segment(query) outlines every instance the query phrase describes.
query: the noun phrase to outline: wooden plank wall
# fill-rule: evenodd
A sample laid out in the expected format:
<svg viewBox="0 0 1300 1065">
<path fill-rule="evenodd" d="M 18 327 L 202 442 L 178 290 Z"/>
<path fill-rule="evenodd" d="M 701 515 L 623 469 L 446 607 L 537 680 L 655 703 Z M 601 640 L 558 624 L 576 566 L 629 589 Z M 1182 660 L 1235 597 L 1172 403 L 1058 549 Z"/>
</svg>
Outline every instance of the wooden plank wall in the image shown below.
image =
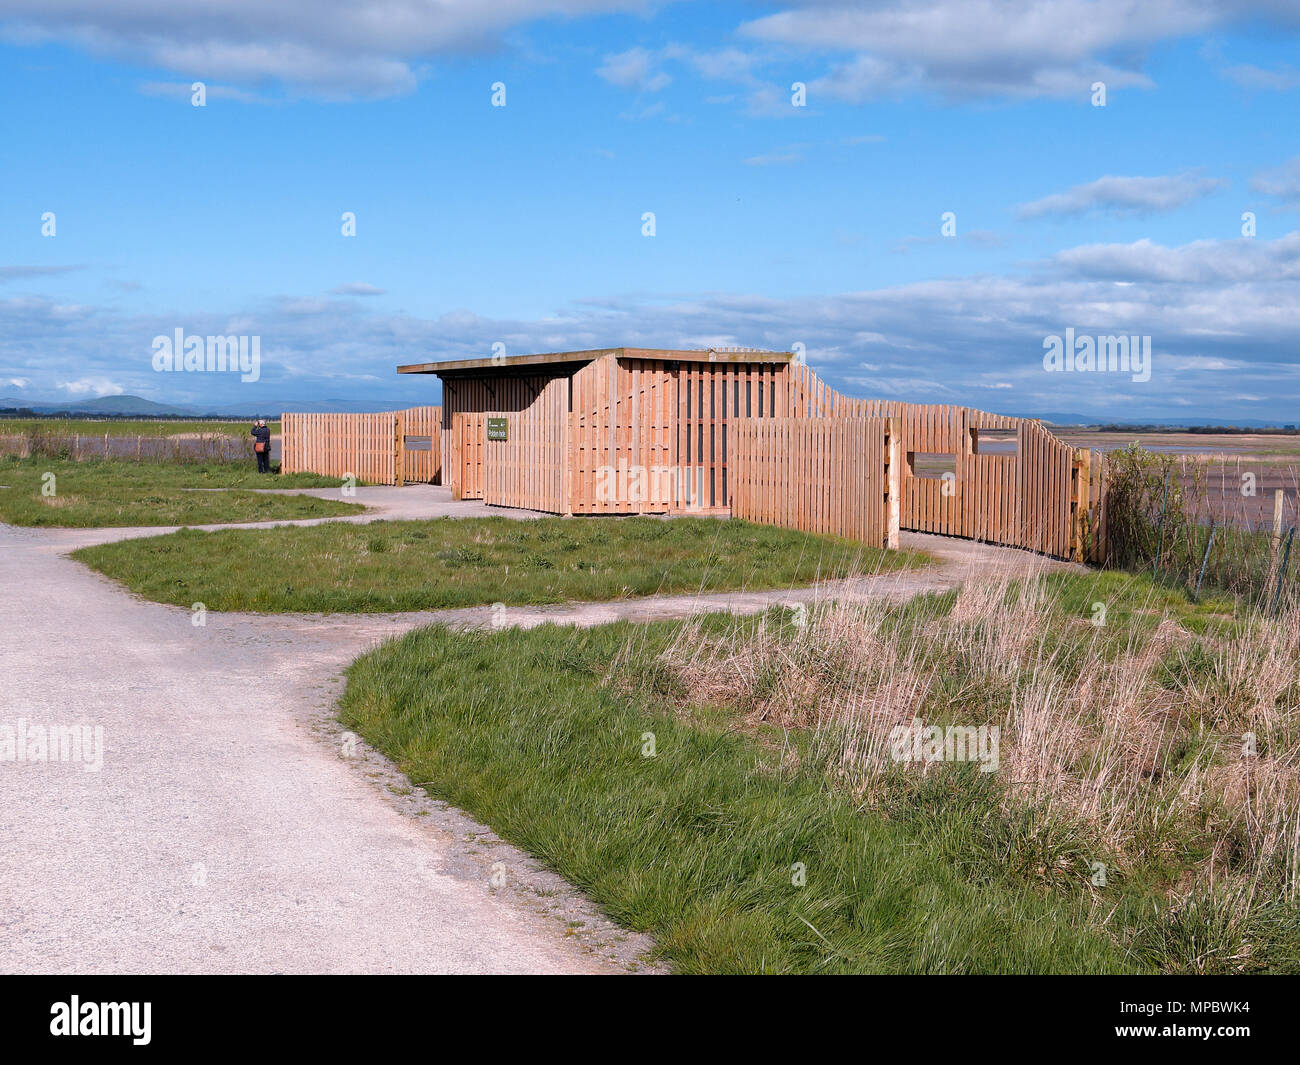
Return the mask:
<svg viewBox="0 0 1300 1065">
<path fill-rule="evenodd" d="M 565 435 L 568 421 L 567 401 L 569 384 L 564 377 L 548 381 L 537 399 L 523 411 L 486 412 L 474 416 L 476 432 L 478 419 L 482 421 L 483 442 L 481 450 L 482 498 L 489 504 L 561 513 L 567 511 L 564 484 Z M 486 440 L 487 418 L 504 418 L 507 423 L 507 440 Z"/>
<path fill-rule="evenodd" d="M 785 364 L 701 362 L 619 358 L 610 353 L 575 372 L 568 444 L 571 513 L 725 513 L 728 506 L 729 427 L 736 418 L 764 418 L 786 413 Z"/>
<path fill-rule="evenodd" d="M 403 447 L 403 477 L 406 482 L 438 483 L 441 479 L 442 463 L 441 429 L 442 423 L 442 407 L 434 405 L 409 408 L 401 412 L 403 437 L 429 437 L 432 448 L 428 451 L 413 451 Z"/>
<path fill-rule="evenodd" d="M 1104 557 L 1104 464 L 1098 452 L 1095 457 L 1058 439 L 1037 420 L 1013 418 L 965 407 L 847 398 L 824 383 L 806 366 L 792 365 L 786 378 L 789 395 L 785 406 L 792 414 L 808 418 L 887 417 L 899 418 L 901 524 L 904 529 L 965 537 L 1034 550 L 1064 558 L 1099 561 Z M 1016 430 L 1016 454 L 980 454 L 973 444 L 979 429 Z M 928 453 L 954 455 L 955 478 L 920 477 L 907 457 Z"/>
<path fill-rule="evenodd" d="M 789 390 L 783 385 L 787 364 L 743 363 L 696 363 L 682 362 L 678 371 L 676 426 L 678 465 L 695 472 L 692 479 L 694 501 L 698 509 L 719 511 L 727 507 L 730 494 L 728 479 L 730 432 L 733 422 L 741 418 L 762 419 L 786 416 L 785 400 Z"/>
<path fill-rule="evenodd" d="M 371 484 L 394 484 L 403 479 L 433 482 L 440 474 L 441 407 L 434 406 L 371 414 L 313 413 L 286 413 L 282 415 L 281 442 L 283 472 L 312 472 L 327 476 L 342 477 L 349 473 Z M 434 450 L 430 452 L 408 452 L 399 446 L 404 435 L 431 436 Z"/>
<path fill-rule="evenodd" d="M 454 442 L 464 446 L 464 437 L 453 435 L 453 420 L 457 414 L 508 413 L 526 410 L 541 393 L 550 380 L 567 380 L 567 373 L 550 372 L 509 377 L 447 377 L 442 379 L 443 397 L 442 409 L 441 462 L 444 483 L 451 487 L 454 498 L 481 498 L 481 481 L 470 486 L 470 491 L 479 491 L 479 495 L 463 495 L 458 479 L 462 467 L 452 459 Z M 475 459 L 471 444 L 471 451 L 461 451 L 464 456 Z"/>
<path fill-rule="evenodd" d="M 611 354 L 585 365 L 572 376 L 573 402 L 569 418 L 567 451 L 569 475 L 568 511 L 575 514 L 663 513 L 683 505 L 678 485 L 684 480 L 678 468 L 674 431 L 678 398 L 677 374 L 662 360 L 620 360 Z"/>
<path fill-rule="evenodd" d="M 1023 420 L 1017 427 L 1021 513 L 1019 546 L 1058 557 L 1068 557 L 1070 553 L 1071 527 L 1071 505 L 1073 448 L 1058 439 L 1036 422 Z"/>
<path fill-rule="evenodd" d="M 450 432 L 450 463 L 447 469 L 452 472 L 451 488 L 453 499 L 482 499 L 484 495 L 484 479 L 483 460 L 486 441 L 486 412 L 458 412 L 453 417 Z"/>
<path fill-rule="evenodd" d="M 352 476 L 371 484 L 395 484 L 396 466 L 395 442 L 398 418 L 397 412 L 367 414 L 309 413 L 282 413 L 282 472 L 311 472 L 334 477 Z"/>
<path fill-rule="evenodd" d="M 883 418 L 840 417 L 834 418 L 770 417 L 731 420 L 730 504 L 733 517 L 816 533 L 842 536 L 878 547 L 897 546 L 897 508 L 890 507 L 889 446 L 890 420 Z"/>
</svg>

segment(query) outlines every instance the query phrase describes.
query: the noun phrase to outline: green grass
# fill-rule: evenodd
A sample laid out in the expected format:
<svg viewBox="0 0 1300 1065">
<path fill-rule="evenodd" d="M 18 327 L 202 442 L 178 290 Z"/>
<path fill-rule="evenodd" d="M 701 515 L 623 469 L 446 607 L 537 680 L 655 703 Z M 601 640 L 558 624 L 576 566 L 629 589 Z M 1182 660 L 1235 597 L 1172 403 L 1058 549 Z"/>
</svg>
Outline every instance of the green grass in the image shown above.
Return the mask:
<svg viewBox="0 0 1300 1065">
<path fill-rule="evenodd" d="M 27 459 L 0 458 L 0 521 L 15 525 L 60 527 L 154 526 L 299 519 L 356 513 L 365 509 L 357 504 L 292 495 L 269 495 L 249 489 L 327 487 L 339 484 L 339 480 L 306 473 L 275 477 L 257 474 L 250 464 L 173 465 L 115 460 L 76 461 L 36 457 Z M 54 494 L 47 496 L 41 492 L 44 484 L 53 484 Z"/>
<path fill-rule="evenodd" d="M 1186 592 L 1147 578 L 1112 573 L 1050 574 L 1028 601 L 1016 583 L 998 588 L 1010 610 L 972 610 L 957 591 L 865 606 L 857 628 L 834 606 L 820 606 L 802 618 L 779 608 L 749 619 L 715 615 L 694 621 L 465 633 L 433 626 L 384 644 L 351 665 L 339 716 L 434 796 L 460 806 L 579 886 L 624 926 L 651 933 L 671 967 L 682 972 L 1044 972 L 1295 973 L 1300 962 L 1300 917 L 1287 841 L 1269 858 L 1270 825 L 1286 829 L 1290 773 L 1299 682 L 1254 690 L 1252 656 L 1268 663 L 1283 646 L 1245 603 L 1225 597 L 1193 604 Z M 872 687 L 892 675 L 930 677 L 914 712 L 929 724 L 1002 724 L 1002 771 L 982 774 L 971 764 L 871 765 L 844 743 L 889 688 Z M 1259 732 L 1258 793 L 1247 806 L 1211 782 L 1240 762 L 1241 731 L 1263 707 L 1279 719 Z M 1081 693 L 1053 736 L 1018 732 L 1012 707 L 1031 708 L 1047 689 Z M 1066 759 L 1045 800 L 1026 793 L 1022 778 L 1037 756 Z M 1113 800 L 1096 821 L 1076 808 L 1092 775 Z M 1125 757 L 1163 729 L 1158 776 Z M 1107 608 L 1103 625 L 1092 624 L 1098 602 Z M 791 883 L 798 864 L 807 883 Z"/>
<path fill-rule="evenodd" d="M 651 934 L 674 970 L 690 973 L 1011 973 L 1142 971 L 1143 966 L 1097 926 L 1089 892 L 1057 897 L 988 853 L 1000 809 L 979 773 L 937 776 L 912 817 L 887 818 L 866 810 L 816 770 L 783 768 L 778 751 L 722 720 L 677 712 L 646 683 L 630 693 L 605 682 L 612 661 L 631 645 L 648 661 L 673 633 L 673 624 L 617 625 L 588 630 L 554 628 L 461 635 L 439 627 L 419 630 L 365 655 L 350 666 L 340 717 L 434 795 L 460 806 L 582 888 L 617 922 Z M 981 875 L 972 875 L 954 855 L 980 858 Z M 805 870 L 806 884 L 795 885 L 797 866 Z M 651 733 L 656 753 L 643 756 Z"/>
<path fill-rule="evenodd" d="M 163 437 L 195 433 L 220 433 L 242 439 L 249 434 L 252 419 L 237 421 L 187 420 L 21 418 L 0 418 L 0 436 L 19 433 L 24 434 L 36 430 L 61 436 L 73 434 L 104 437 L 104 435 L 129 437 L 142 436 Z M 280 422 L 267 420 L 267 424 L 273 435 L 280 433 Z"/>
<path fill-rule="evenodd" d="M 252 537 L 234 531 L 181 533 L 84 549 L 74 556 L 148 599 L 182 605 L 200 600 L 210 609 L 267 612 L 376 612 L 460 607 L 498 602 L 517 605 L 617 599 L 666 592 L 784 587 L 852 573 L 892 570 L 921 563 L 920 555 L 874 550 L 848 541 L 743 522 L 706 519 L 599 518 L 514 520 L 494 517 L 324 525 L 270 530 Z"/>
</svg>

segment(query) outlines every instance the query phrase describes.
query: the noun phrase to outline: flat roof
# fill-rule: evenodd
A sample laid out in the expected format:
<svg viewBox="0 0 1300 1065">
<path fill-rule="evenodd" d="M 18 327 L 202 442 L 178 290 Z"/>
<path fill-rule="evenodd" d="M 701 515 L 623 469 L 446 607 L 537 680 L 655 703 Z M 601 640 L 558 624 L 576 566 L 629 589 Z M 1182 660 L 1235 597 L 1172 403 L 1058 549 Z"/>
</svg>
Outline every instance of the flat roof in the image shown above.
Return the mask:
<svg viewBox="0 0 1300 1065">
<path fill-rule="evenodd" d="M 518 367 L 581 365 L 610 354 L 620 358 L 674 361 L 735 363 L 783 363 L 793 361 L 794 353 L 767 350 L 722 348 L 710 349 L 669 349 L 620 347 L 561 352 L 518 355 L 493 358 L 465 359 L 402 365 L 397 366 L 397 373 L 438 374 L 482 370 L 505 370 Z"/>
</svg>

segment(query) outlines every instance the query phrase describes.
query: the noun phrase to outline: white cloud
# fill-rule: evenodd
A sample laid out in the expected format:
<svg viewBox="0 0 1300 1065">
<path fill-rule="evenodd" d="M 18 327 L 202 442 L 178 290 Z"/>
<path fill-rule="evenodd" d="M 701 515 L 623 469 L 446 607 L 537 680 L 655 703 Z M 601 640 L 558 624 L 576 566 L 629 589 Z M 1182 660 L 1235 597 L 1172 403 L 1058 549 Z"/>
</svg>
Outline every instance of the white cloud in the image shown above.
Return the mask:
<svg viewBox="0 0 1300 1065">
<path fill-rule="evenodd" d="M 125 390 L 122 386 L 105 377 L 85 377 L 74 380 L 56 382 L 56 388 L 78 397 L 89 395 L 102 396 L 123 394 Z"/>
<path fill-rule="evenodd" d="M 644 48 L 636 47 L 620 53 L 605 56 L 601 66 L 595 72 L 609 83 L 625 89 L 641 92 L 656 92 L 670 84 L 672 79 L 668 74 L 656 68 L 656 58 Z"/>
<path fill-rule="evenodd" d="M 1139 69 L 1144 48 L 1155 42 L 1204 32 L 1255 16 L 1276 21 L 1287 19 L 1286 6 L 1267 0 L 1043 0 L 889 0 L 868 4 L 833 0 L 791 4 L 789 9 L 752 20 L 741 27 L 742 35 L 766 42 L 841 56 L 826 76 L 810 84 L 810 96 L 819 92 L 854 104 L 899 91 L 934 91 L 953 98 L 1072 96 L 1085 100 L 1093 80 L 1105 81 L 1109 89 L 1150 86 L 1150 81 Z"/>
<path fill-rule="evenodd" d="M 1300 87 L 1300 71 L 1287 65 L 1277 70 L 1269 70 L 1250 64 L 1240 64 L 1221 69 L 1220 74 L 1244 88 L 1277 91 L 1289 91 Z"/>
<path fill-rule="evenodd" d="M 803 158 L 801 154 L 793 151 L 758 155 L 744 159 L 743 163 L 749 166 L 762 167 L 778 165 L 789 165 L 801 162 Z"/>
<path fill-rule="evenodd" d="M 1231 240 L 1201 240 L 1177 247 L 1167 247 L 1145 239 L 1127 244 L 1096 244 L 1079 246 L 1056 254 L 1051 261 L 1071 274 L 1092 279 L 1130 282 L 1175 282 L 1221 286 L 1235 283 L 1289 281 L 1300 281 L 1300 230 L 1271 241 L 1257 238 L 1239 238 Z"/>
<path fill-rule="evenodd" d="M 376 296 L 385 294 L 386 290 L 371 284 L 363 282 L 351 282 L 341 284 L 332 289 L 331 293 L 335 295 L 352 296 Z"/>
<path fill-rule="evenodd" d="M 141 83 L 137 88 L 142 95 L 165 98 L 190 103 L 194 95 L 193 82 L 169 82 L 152 81 Z M 263 96 L 231 86 L 204 83 L 205 98 L 216 100 L 231 100 L 248 103 L 265 103 L 269 101 Z"/>
<path fill-rule="evenodd" d="M 1281 166 L 1273 169 L 1262 171 L 1252 178 L 1251 187 L 1254 191 L 1289 201 L 1300 201 L 1300 155 L 1289 160 Z"/>
<path fill-rule="evenodd" d="M 52 266 L 14 265 L 12 266 L 0 266 L 0 283 L 16 280 L 24 280 L 48 276 L 54 276 L 76 271 L 82 269 L 81 265 Z"/>
<path fill-rule="evenodd" d="M 1300 403 L 1300 235 L 1299 231 L 1277 240 L 1204 241 L 1171 248 L 1148 242 L 1070 248 L 1043 262 L 1021 264 L 1012 275 L 981 274 L 815 297 L 777 298 L 746 294 L 642 295 L 576 301 L 548 315 L 525 319 L 491 318 L 463 309 L 430 318 L 374 309 L 369 301 L 297 296 L 249 307 L 237 316 L 173 312 L 154 315 L 119 311 L 111 307 L 73 308 L 30 297 L 0 299 L 0 362 L 5 374 L 31 381 L 29 395 L 131 393 L 208 408 L 260 398 L 318 403 L 368 401 L 393 407 L 435 400 L 435 382 L 397 377 L 394 367 L 419 350 L 447 358 L 484 356 L 487 338 L 503 340 L 511 353 L 614 346 L 695 346 L 702 343 L 787 349 L 799 340 L 822 377 L 853 395 L 942 400 L 1013 413 L 1079 412 L 1107 419 L 1118 409 L 1128 416 L 1247 417 L 1224 390 L 1266 397 L 1255 416 L 1292 421 Z M 262 339 L 262 381 L 251 387 L 208 375 L 159 375 L 152 372 L 150 341 L 179 323 L 192 335 L 258 334 Z M 1071 326 L 1080 333 L 1152 335 L 1155 362 L 1152 380 L 1143 385 L 1099 375 L 1046 374 L 1042 369 L 1042 339 Z"/>
<path fill-rule="evenodd" d="M 1222 179 L 1182 175 L 1161 177 L 1127 177 L 1107 176 L 1085 184 L 1077 185 L 1065 192 L 1051 195 L 1019 207 L 1018 216 L 1026 219 L 1054 215 L 1076 215 L 1094 211 L 1122 213 L 1148 213 L 1174 209 L 1226 185 Z"/>
<path fill-rule="evenodd" d="M 0 30 L 9 41 L 23 44 L 66 43 L 95 54 L 169 70 L 193 80 L 219 79 L 244 85 L 276 80 L 298 91 L 329 97 L 384 97 L 411 91 L 419 81 L 421 58 L 478 50 L 495 43 L 504 31 L 529 21 L 640 8 L 640 0 L 384 0 L 362 4 L 350 0 L 186 0 L 183 4 L 147 0 L 0 0 Z"/>
</svg>

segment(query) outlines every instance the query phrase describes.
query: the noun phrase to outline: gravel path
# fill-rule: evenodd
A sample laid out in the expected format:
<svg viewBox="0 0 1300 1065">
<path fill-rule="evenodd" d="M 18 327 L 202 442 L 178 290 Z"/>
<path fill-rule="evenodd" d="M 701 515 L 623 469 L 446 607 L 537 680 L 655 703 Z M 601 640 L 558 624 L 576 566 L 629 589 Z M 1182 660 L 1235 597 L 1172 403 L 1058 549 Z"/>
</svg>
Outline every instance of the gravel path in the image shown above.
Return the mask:
<svg viewBox="0 0 1300 1065">
<path fill-rule="evenodd" d="M 615 928 L 570 886 L 463 814 L 413 791 L 391 764 L 338 727 L 331 714 L 343 666 L 377 641 L 433 620 L 471 628 L 493 623 L 488 608 L 392 615 L 330 616 L 209 614 L 199 626 L 185 610 L 142 601 L 64 556 L 78 546 L 170 531 L 165 529 L 32 530 L 0 525 L 0 758 L 7 737 L 24 730 L 28 745 L 57 726 L 102 728 L 102 746 L 90 731 L 79 760 L 0 759 L 0 972 L 623 972 L 641 967 L 648 940 Z M 616 619 L 681 617 L 705 608 L 746 612 L 822 596 L 905 596 L 952 586 L 974 569 L 1059 567 L 1021 552 L 907 534 L 904 542 L 941 556 L 940 567 L 819 588 L 508 609 L 505 623 L 526 626 L 552 621 L 591 626 Z M 451 501 L 445 488 L 359 488 L 356 498 L 374 510 L 346 521 L 479 514 L 534 515 Z"/>
</svg>

